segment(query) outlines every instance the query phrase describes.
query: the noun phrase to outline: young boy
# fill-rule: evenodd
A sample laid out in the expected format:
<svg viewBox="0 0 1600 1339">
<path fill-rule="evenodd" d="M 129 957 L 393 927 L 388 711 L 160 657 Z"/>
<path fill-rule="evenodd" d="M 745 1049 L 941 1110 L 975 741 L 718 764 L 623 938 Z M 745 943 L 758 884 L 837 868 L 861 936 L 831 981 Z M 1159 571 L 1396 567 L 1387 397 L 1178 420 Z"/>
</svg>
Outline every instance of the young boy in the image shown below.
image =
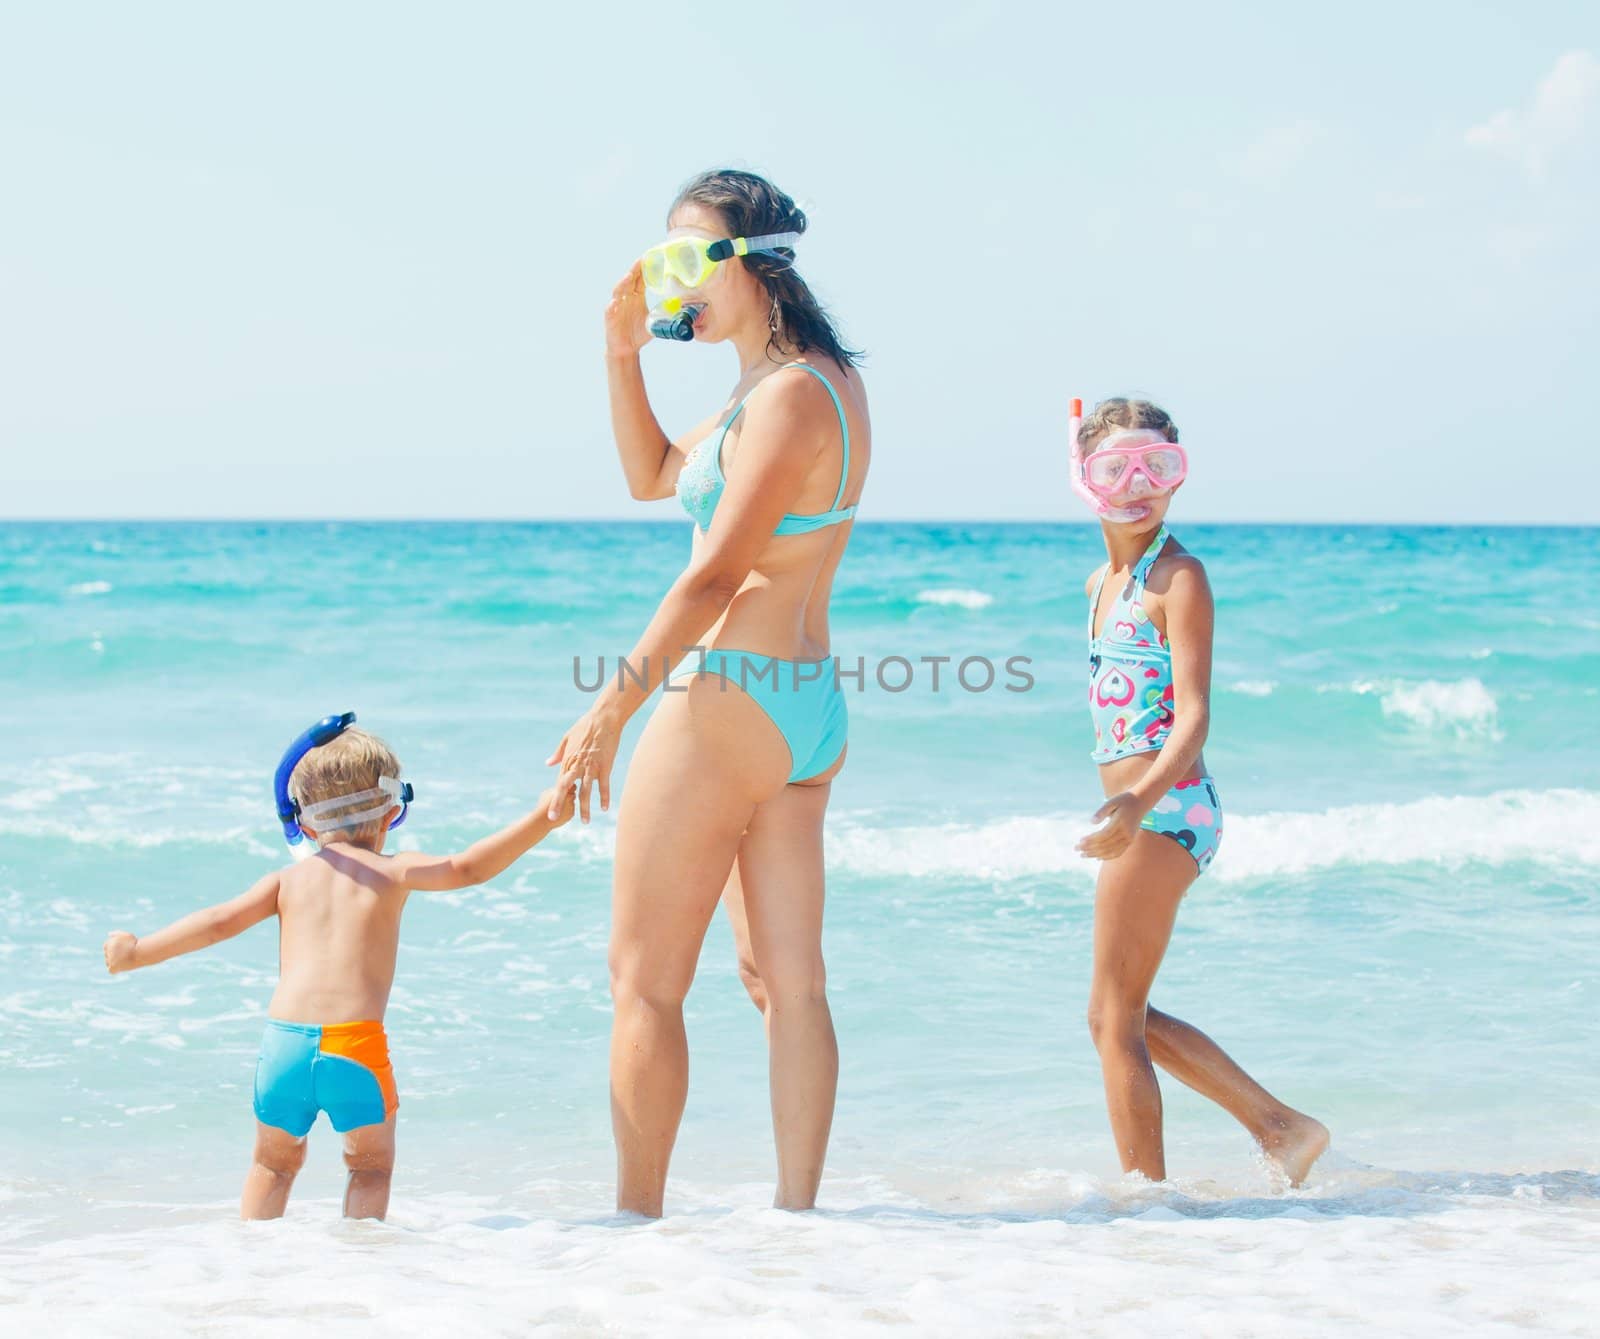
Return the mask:
<svg viewBox="0 0 1600 1339">
<path fill-rule="evenodd" d="M 280 769 L 280 814 L 293 841 L 302 833 L 319 845 L 316 855 L 261 878 L 248 892 L 228 902 L 195 912 L 146 938 L 115 930 L 103 945 L 107 968 L 114 974 L 146 966 L 231 938 L 275 913 L 280 921 L 280 981 L 271 1001 L 255 1079 L 256 1143 L 241 1199 L 242 1218 L 280 1218 L 305 1155 L 305 1138 L 320 1108 L 342 1135 L 349 1174 L 343 1207 L 346 1217 L 383 1219 L 387 1211 L 394 1158 L 397 1097 L 382 1020 L 394 977 L 401 915 L 411 890 L 458 890 L 496 877 L 552 830 L 572 818 L 573 795 L 545 793 L 526 817 L 455 855 L 382 854 L 387 831 L 402 820 L 411 789 L 399 782 L 400 762 L 380 739 L 349 726 L 354 714 L 324 722 L 317 743 L 294 762 L 294 746 Z M 312 730 L 295 747 L 310 743 Z"/>
</svg>

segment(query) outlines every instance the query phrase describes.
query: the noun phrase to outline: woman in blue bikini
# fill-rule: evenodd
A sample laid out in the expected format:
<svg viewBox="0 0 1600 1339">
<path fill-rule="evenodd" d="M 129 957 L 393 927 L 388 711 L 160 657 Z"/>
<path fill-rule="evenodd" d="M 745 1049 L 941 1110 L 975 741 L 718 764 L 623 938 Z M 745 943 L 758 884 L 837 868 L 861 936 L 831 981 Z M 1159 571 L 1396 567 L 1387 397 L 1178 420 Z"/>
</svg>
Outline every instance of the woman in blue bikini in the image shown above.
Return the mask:
<svg viewBox="0 0 1600 1339">
<path fill-rule="evenodd" d="M 1072 485 L 1100 518 L 1109 560 L 1088 581 L 1089 701 L 1095 729 L 1095 760 L 1107 800 L 1094 817 L 1105 822 L 1078 845 L 1084 855 L 1103 861 L 1097 880 L 1089 1025 L 1101 1062 L 1110 1119 L 1122 1167 L 1160 1182 L 1166 1177 L 1160 1090 L 1151 1061 L 1231 1112 L 1292 1185 L 1299 1185 L 1329 1142 L 1326 1127 L 1269 1094 L 1202 1032 L 1147 1003 L 1184 894 L 1211 863 L 1222 838 L 1223 820 L 1217 790 L 1201 755 L 1208 727 L 1214 605 L 1202 564 L 1167 531 L 1165 520 L 1172 498 L 1187 476 L 1187 459 L 1170 416 L 1149 401 L 1117 399 L 1102 402 L 1086 420 L 1074 401 L 1072 417 Z"/>
<path fill-rule="evenodd" d="M 629 489 L 640 500 L 677 496 L 695 524 L 692 554 L 627 659 L 647 683 L 612 679 L 551 755 L 587 822 L 592 787 L 609 807 L 609 779 L 623 727 L 665 677 L 668 684 L 633 753 L 617 821 L 610 965 L 614 1013 L 610 1068 L 620 1210 L 660 1216 L 669 1161 L 687 1094 L 688 1058 L 682 1013 L 706 929 L 725 887 L 749 981 L 757 973 L 768 1030 L 780 1208 L 813 1207 L 831 1128 L 838 1063 L 820 946 L 824 887 L 822 828 L 832 780 L 844 762 L 847 712 L 829 646 L 828 609 L 834 575 L 847 543 L 872 452 L 867 403 L 853 354 L 793 266 L 794 246 L 807 221 L 789 197 L 753 173 L 715 170 L 685 186 L 669 213 L 667 238 L 633 265 L 605 312 L 611 419 Z M 653 333 L 734 345 L 741 374 L 722 410 L 675 441 L 663 431 L 650 406 L 638 357 Z"/>
</svg>

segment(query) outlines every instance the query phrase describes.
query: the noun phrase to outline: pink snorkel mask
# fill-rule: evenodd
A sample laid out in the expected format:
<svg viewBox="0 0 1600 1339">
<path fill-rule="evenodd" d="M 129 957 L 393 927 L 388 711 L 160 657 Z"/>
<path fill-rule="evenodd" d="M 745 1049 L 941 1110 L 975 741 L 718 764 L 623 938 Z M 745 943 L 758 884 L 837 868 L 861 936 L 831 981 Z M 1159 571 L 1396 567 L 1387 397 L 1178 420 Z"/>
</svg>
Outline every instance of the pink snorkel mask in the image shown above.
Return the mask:
<svg viewBox="0 0 1600 1339">
<path fill-rule="evenodd" d="M 1085 456 L 1081 446 L 1082 401 L 1076 397 L 1070 401 L 1069 416 L 1072 486 L 1098 516 L 1108 521 L 1129 523 L 1144 519 L 1151 510 L 1139 498 L 1164 496 L 1182 483 L 1187 473 L 1187 458 L 1183 448 L 1152 429 L 1134 429 L 1117 432 L 1104 439 L 1097 450 Z M 1115 498 L 1131 499 L 1131 505 L 1120 507 L 1113 504 Z"/>
</svg>

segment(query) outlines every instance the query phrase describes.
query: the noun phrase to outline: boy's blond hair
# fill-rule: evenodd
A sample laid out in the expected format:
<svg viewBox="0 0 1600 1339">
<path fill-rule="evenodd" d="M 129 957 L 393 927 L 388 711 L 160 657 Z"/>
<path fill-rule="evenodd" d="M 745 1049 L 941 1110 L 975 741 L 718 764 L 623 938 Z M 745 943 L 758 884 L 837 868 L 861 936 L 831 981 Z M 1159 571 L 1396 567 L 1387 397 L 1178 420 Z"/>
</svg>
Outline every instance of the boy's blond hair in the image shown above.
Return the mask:
<svg viewBox="0 0 1600 1339">
<path fill-rule="evenodd" d="M 312 749 L 298 762 L 289 780 L 289 794 L 301 807 L 343 795 L 351 795 L 377 787 L 381 776 L 400 778 L 401 763 L 383 740 L 353 726 L 326 744 Z M 381 817 L 351 828 L 329 828 L 326 837 L 316 822 L 309 825 L 318 832 L 319 844 L 335 835 L 364 844 L 375 844 L 384 829 Z M 346 809 L 335 810 L 323 820 L 337 819 L 341 812 L 358 812 L 373 806 L 370 800 L 357 800 Z"/>
</svg>

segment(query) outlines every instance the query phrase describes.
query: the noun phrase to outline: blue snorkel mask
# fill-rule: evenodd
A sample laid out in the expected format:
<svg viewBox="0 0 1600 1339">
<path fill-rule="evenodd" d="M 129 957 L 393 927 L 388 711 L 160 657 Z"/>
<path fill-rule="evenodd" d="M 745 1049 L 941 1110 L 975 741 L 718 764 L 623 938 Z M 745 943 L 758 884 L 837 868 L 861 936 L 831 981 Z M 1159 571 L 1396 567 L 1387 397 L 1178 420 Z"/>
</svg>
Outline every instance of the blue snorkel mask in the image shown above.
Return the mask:
<svg viewBox="0 0 1600 1339">
<path fill-rule="evenodd" d="M 402 812 L 388 825 L 391 831 L 405 821 L 414 793 L 412 784 L 389 777 L 380 777 L 376 788 L 300 806 L 290 795 L 289 783 L 296 766 L 312 749 L 325 745 L 346 731 L 357 720 L 354 711 L 328 716 L 299 735 L 286 750 L 275 772 L 274 789 L 277 812 L 286 842 L 293 848 L 303 841 L 302 821 L 308 823 L 317 831 L 353 827 L 380 817 L 397 804 Z M 353 804 L 381 799 L 377 806 L 347 813 Z"/>
</svg>

